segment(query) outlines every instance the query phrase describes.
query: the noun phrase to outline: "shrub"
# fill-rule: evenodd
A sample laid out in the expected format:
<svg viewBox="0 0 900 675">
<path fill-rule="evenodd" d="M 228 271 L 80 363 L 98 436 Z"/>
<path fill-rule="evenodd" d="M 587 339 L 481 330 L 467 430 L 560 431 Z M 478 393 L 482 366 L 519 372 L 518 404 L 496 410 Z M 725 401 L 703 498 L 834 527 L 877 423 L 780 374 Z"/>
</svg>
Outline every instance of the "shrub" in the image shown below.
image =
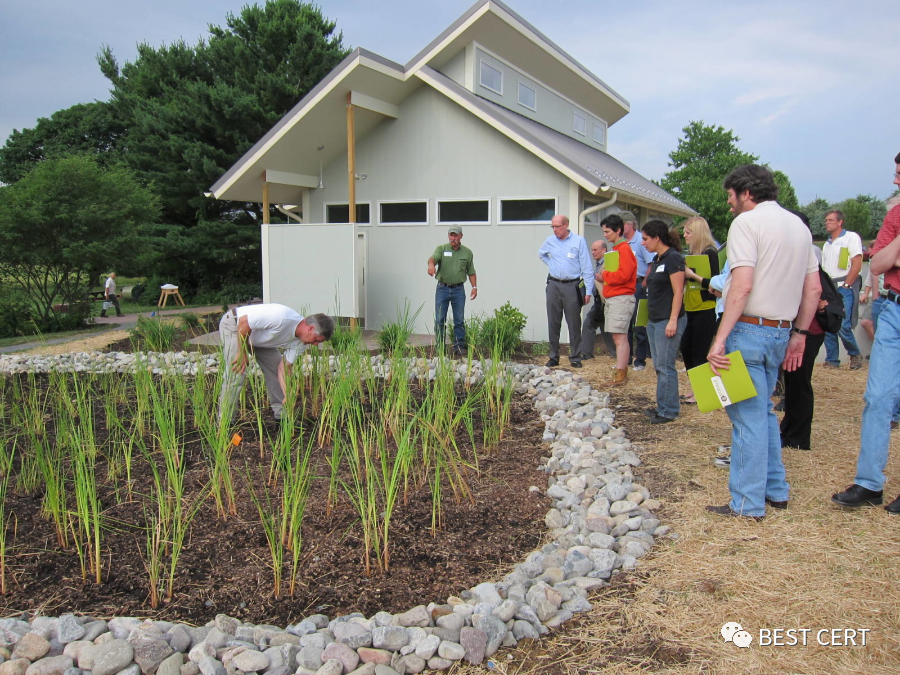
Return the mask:
<svg viewBox="0 0 900 675">
<path fill-rule="evenodd" d="M 201 322 L 200 318 L 197 314 L 190 312 L 178 315 L 180 321 L 183 329 L 186 331 L 192 331 L 200 327 Z"/>
<path fill-rule="evenodd" d="M 381 351 L 386 354 L 392 354 L 407 347 L 409 338 L 412 333 L 415 322 L 422 308 L 422 306 L 414 313 L 410 315 L 410 309 L 409 302 L 405 301 L 404 307 L 402 312 L 398 312 L 399 316 L 397 321 L 385 323 L 378 335 L 378 341 Z"/>
<path fill-rule="evenodd" d="M 177 326 L 173 323 L 152 318 L 139 317 L 136 326 L 130 330 L 130 338 L 135 347 L 141 347 L 148 351 L 161 352 L 167 352 L 172 350 L 177 332 Z"/>
<path fill-rule="evenodd" d="M 355 352 L 358 348 L 362 339 L 362 332 L 359 327 L 351 328 L 337 324 L 330 340 L 333 351 L 337 353 Z"/>
<path fill-rule="evenodd" d="M 477 319 L 474 325 L 475 334 L 467 338 L 482 351 L 487 352 L 497 351 L 502 356 L 507 357 L 517 350 L 521 345 L 521 336 L 528 318 L 519 310 L 508 302 L 494 312 L 494 316 L 486 319 Z"/>
<path fill-rule="evenodd" d="M 31 304 L 23 294 L 11 289 L 4 289 L 0 296 L 0 337 L 13 337 L 23 335 L 31 335 L 37 332 L 38 326 L 34 323 L 35 313 Z"/>
</svg>

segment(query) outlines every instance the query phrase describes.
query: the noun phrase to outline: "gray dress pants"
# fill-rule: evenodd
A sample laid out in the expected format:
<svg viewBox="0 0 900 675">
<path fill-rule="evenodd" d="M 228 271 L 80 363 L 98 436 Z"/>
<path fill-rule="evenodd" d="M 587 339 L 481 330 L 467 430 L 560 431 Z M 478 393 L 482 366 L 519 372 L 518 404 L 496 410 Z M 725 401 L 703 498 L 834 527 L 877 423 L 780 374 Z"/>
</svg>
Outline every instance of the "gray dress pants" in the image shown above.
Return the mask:
<svg viewBox="0 0 900 675">
<path fill-rule="evenodd" d="M 236 415 L 237 402 L 246 379 L 247 369 L 242 373 L 235 373 L 232 368 L 232 364 L 239 352 L 237 319 L 230 310 L 221 320 L 219 327 L 220 339 L 223 349 L 222 362 L 219 366 L 224 369 L 219 405 L 219 417 L 233 420 Z M 252 352 L 264 375 L 269 400 L 276 419 L 280 419 L 283 410 L 284 392 L 278 378 L 278 367 L 283 358 L 279 348 L 253 347 Z"/>
<path fill-rule="evenodd" d="M 549 278 L 546 287 L 546 302 L 550 348 L 549 353 L 549 359 L 559 359 L 559 343 L 562 318 L 565 317 L 568 329 L 570 346 L 569 355 L 570 361 L 579 361 L 581 352 L 581 310 L 583 306 L 583 298 L 579 297 L 578 282 L 563 283 Z"/>
</svg>

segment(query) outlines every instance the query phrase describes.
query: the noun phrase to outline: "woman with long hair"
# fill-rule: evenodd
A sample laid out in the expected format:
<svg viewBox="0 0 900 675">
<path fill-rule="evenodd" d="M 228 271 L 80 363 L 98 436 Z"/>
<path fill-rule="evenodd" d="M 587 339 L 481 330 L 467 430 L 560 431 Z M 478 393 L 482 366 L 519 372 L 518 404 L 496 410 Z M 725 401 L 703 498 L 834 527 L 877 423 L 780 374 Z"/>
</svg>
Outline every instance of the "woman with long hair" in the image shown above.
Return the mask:
<svg viewBox="0 0 900 675">
<path fill-rule="evenodd" d="M 689 267 L 686 267 L 685 275 L 689 280 L 700 283 L 700 288 L 686 288 L 684 296 L 684 303 L 687 319 L 686 327 L 681 340 L 681 350 L 686 370 L 704 364 L 717 327 L 715 306 L 716 298 L 709 290 L 710 279 L 719 273 L 718 249 L 710 231 L 708 223 L 704 218 L 698 216 L 688 219 L 684 224 L 684 237 L 691 255 L 704 255 L 708 256 L 711 273 L 707 278 L 702 277 Z M 695 404 L 696 400 L 688 382 L 688 390 L 682 399 L 682 403 Z"/>
<path fill-rule="evenodd" d="M 643 244 L 648 251 L 657 255 L 648 267 L 647 280 L 648 302 L 648 318 L 647 331 L 653 363 L 657 376 L 656 407 L 647 411 L 652 424 L 668 423 L 676 419 L 680 411 L 678 391 L 678 375 L 675 364 L 680 342 L 687 322 L 683 305 L 683 293 L 685 278 L 685 262 L 678 250 L 679 240 L 662 220 L 651 220 L 642 227 Z"/>
</svg>

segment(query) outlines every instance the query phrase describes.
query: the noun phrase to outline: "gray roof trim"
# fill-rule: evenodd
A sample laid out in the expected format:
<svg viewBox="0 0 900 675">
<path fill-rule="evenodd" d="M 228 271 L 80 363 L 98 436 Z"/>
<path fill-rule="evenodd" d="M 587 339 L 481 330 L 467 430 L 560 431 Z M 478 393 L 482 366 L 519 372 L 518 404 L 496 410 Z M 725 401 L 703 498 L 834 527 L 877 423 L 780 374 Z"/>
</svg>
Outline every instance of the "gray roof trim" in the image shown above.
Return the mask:
<svg viewBox="0 0 900 675">
<path fill-rule="evenodd" d="M 552 41 L 545 35 L 508 6 L 499 0 L 479 0 L 475 4 L 416 55 L 406 64 L 405 70 L 409 70 L 429 53 L 439 46 L 461 26 L 486 7 L 497 14 L 505 13 L 519 25 L 520 29 L 531 33 L 579 71 L 587 79 L 592 81 L 615 99 L 626 109 L 630 109 L 630 103 L 622 96 Z"/>
<path fill-rule="evenodd" d="M 421 69 L 423 80 L 440 91 L 442 87 L 448 90 L 476 115 L 487 118 L 506 135 L 554 166 L 560 167 L 586 190 L 596 194 L 602 183 L 608 184 L 612 189 L 658 205 L 667 211 L 687 215 L 696 215 L 693 209 L 607 153 L 589 146 L 517 113 L 477 96 L 447 77 L 432 68 L 426 66 Z"/>
<path fill-rule="evenodd" d="M 228 184 L 233 177 L 242 172 L 244 168 L 262 148 L 283 129 L 292 124 L 297 117 L 301 115 L 308 103 L 313 100 L 324 90 L 336 81 L 346 76 L 358 62 L 362 58 L 370 59 L 396 71 L 398 75 L 405 76 L 405 71 L 403 66 L 367 50 L 356 48 L 313 88 L 230 168 L 215 183 L 209 190 L 214 194 Z"/>
</svg>

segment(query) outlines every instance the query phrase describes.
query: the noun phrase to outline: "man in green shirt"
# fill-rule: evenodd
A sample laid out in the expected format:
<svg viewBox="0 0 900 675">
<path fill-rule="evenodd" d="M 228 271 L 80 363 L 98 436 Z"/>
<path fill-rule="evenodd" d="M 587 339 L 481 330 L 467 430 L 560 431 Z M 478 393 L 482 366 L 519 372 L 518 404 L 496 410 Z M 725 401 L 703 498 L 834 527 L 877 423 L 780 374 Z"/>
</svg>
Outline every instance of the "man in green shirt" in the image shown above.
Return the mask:
<svg viewBox="0 0 900 675">
<path fill-rule="evenodd" d="M 464 285 L 467 276 L 472 286 L 470 299 L 474 300 L 477 296 L 477 282 L 472 251 L 461 244 L 462 234 L 462 227 L 457 225 L 449 228 L 448 233 L 449 243 L 438 246 L 428 261 L 428 274 L 436 278 L 435 313 L 436 348 L 441 351 L 444 347 L 445 324 L 448 310 L 448 306 L 452 306 L 454 326 L 453 353 L 459 357 L 466 349 L 466 341 L 464 319 L 464 311 L 466 299 Z"/>
</svg>

